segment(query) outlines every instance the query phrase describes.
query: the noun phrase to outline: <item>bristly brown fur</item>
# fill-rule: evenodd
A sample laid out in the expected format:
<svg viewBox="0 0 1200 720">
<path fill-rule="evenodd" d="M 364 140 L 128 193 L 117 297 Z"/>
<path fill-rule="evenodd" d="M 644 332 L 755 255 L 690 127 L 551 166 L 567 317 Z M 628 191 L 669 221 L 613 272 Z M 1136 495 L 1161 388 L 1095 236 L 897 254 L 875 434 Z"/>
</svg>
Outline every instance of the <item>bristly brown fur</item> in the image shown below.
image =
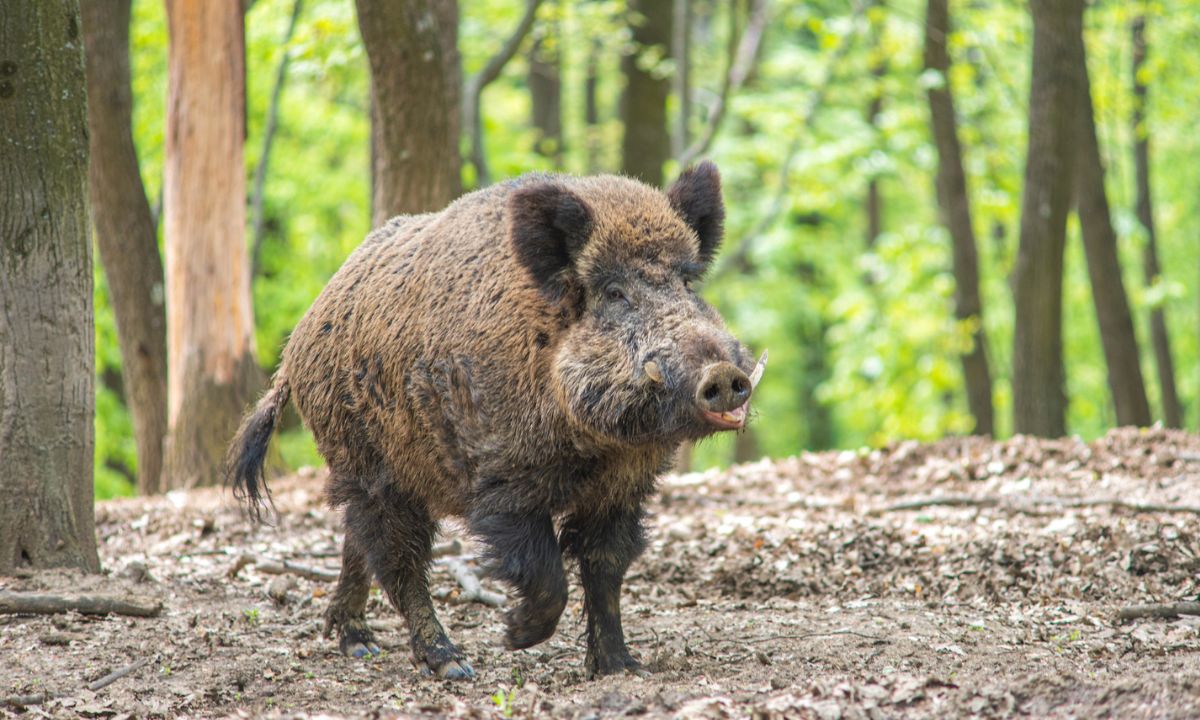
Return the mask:
<svg viewBox="0 0 1200 720">
<path fill-rule="evenodd" d="M 336 274 L 295 329 L 287 345 L 275 387 L 245 421 L 230 451 L 233 487 L 253 504 L 262 498 L 261 454 L 289 390 L 329 466 L 328 500 L 346 513 L 344 575 L 328 615 L 347 652 L 358 655 L 374 646 L 363 619 L 364 584 L 373 573 L 409 621 L 416 660 L 445 677 L 471 676 L 470 668 L 441 630 L 428 599 L 425 573 L 435 522 L 444 516 L 462 516 L 485 543 L 493 574 L 514 586 L 521 603 L 508 614 L 510 647 L 527 647 L 551 635 L 566 599 L 562 551 L 579 560 L 589 614 L 589 673 L 606 673 L 634 666 L 620 630 L 619 589 L 625 569 L 642 548 L 642 505 L 680 442 L 715 432 L 697 409 L 697 390 L 708 368 L 721 363 L 730 377 L 749 371 L 753 360 L 688 284 L 711 260 L 721 239 L 724 212 L 716 167 L 706 163 L 684 173 L 668 194 L 623 177 L 527 176 L 464 196 L 440 213 L 396 218 L 371 234 Z M 656 370 L 653 380 L 642 369 L 652 359 Z"/>
</svg>

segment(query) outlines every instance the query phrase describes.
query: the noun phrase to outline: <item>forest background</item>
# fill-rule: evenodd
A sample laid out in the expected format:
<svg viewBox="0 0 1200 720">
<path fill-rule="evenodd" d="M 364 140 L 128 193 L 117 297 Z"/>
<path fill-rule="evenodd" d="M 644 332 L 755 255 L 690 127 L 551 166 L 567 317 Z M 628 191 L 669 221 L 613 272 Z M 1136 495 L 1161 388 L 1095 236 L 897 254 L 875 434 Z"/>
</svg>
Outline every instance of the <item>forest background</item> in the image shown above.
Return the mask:
<svg viewBox="0 0 1200 720">
<path fill-rule="evenodd" d="M 668 182 L 711 132 L 705 152 L 722 170 L 728 213 L 726 246 L 702 292 L 753 349 L 770 348 L 771 366 L 757 395 L 751 432 L 720 437 L 696 448 L 690 464 L 697 468 L 815 449 L 872 446 L 903 438 L 926 440 L 974 431 L 979 419 L 968 403 L 961 356 L 972 348 L 977 329 L 986 339 L 995 436 L 1013 433 L 1014 286 L 1026 176 L 1033 30 L 1028 4 L 1011 0 L 950 2 L 949 73 L 930 68 L 925 53 L 926 1 L 661 0 L 688 32 L 650 50 L 634 39 L 659 12 L 634 13 L 623 0 L 545 1 L 510 61 L 481 94 L 483 152 L 492 182 L 533 170 L 579 173 L 629 171 L 631 151 L 623 141 L 631 107 L 623 101 L 628 74 L 636 71 L 670 85 L 665 100 L 663 177 Z M 273 371 L 290 329 L 371 226 L 371 77 L 353 2 L 347 0 L 255 0 L 245 13 L 247 245 L 252 258 L 256 357 L 265 374 Z M 1195 429 L 1200 399 L 1200 142 L 1193 123 L 1200 105 L 1200 7 L 1190 0 L 1147 2 L 1096 0 L 1084 14 L 1087 66 L 1108 200 L 1152 421 L 1164 420 L 1162 380 L 1151 341 L 1151 312 L 1163 311 L 1184 425 Z M 1091 439 L 1118 423 L 1078 218 L 1072 213 L 1067 225 L 1063 291 L 1063 358 L 1067 431 Z M 95 479 L 98 498 L 134 493 L 138 455 L 121 376 L 121 351 L 99 254 L 95 263 L 96 393 Z M 134 141 L 156 223 L 162 207 L 169 35 L 162 1 L 133 0 L 130 38 Z M 939 153 L 931 123 L 929 90 L 951 89 L 977 251 L 981 313 L 956 313 L 953 243 L 938 213 Z M 461 0 L 457 26 L 462 75 L 470 82 L 496 57 L 530 6 L 516 0 Z M 1135 153 L 1139 140 L 1149 142 L 1149 176 L 1160 273 L 1145 273 L 1147 232 L 1138 215 Z M 294 420 L 279 437 L 283 459 L 291 467 L 320 463 L 310 437 Z M 1133 21 L 1144 17 L 1148 52 L 1135 76 L 1148 90 L 1144 107 L 1135 90 Z M 464 192 L 481 184 L 477 165 L 468 161 L 461 167 Z M 473 154 L 469 131 L 461 142 L 464 159 Z"/>
</svg>

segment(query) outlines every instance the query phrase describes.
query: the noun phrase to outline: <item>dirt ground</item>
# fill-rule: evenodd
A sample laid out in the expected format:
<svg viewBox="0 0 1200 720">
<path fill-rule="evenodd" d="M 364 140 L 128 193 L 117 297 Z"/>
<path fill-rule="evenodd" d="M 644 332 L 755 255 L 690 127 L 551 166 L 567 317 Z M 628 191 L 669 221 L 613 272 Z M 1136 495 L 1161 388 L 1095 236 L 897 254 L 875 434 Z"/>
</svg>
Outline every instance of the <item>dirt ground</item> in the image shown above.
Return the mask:
<svg viewBox="0 0 1200 720">
<path fill-rule="evenodd" d="M 652 510 L 651 547 L 630 571 L 623 597 L 626 633 L 652 675 L 585 680 L 578 586 L 555 638 L 539 647 L 514 653 L 503 651 L 502 610 L 467 601 L 442 561 L 431 575 L 442 619 L 479 674 L 474 682 L 452 683 L 422 678 L 410 665 L 403 622 L 374 590 L 367 613 L 386 652 L 374 660 L 346 659 L 320 630 L 333 582 L 265 572 L 242 557 L 337 570 L 339 518 L 320 504 L 321 471 L 308 471 L 273 483 L 280 515 L 276 527 L 251 527 L 226 493 L 210 490 L 99 504 L 97 512 L 104 576 L 52 573 L 0 579 L 0 590 L 117 593 L 159 598 L 165 607 L 159 617 L 0 616 L 0 714 L 103 717 L 212 716 L 734 717 L 867 718 L 983 717 L 1200 718 L 1200 616 L 1118 622 L 1115 613 L 1131 604 L 1195 600 L 1200 591 L 1200 436 L 1174 432 L 1121 430 L 1095 442 L 955 439 L 924 446 L 907 442 L 876 451 L 809 454 L 717 472 L 667 477 Z M 87 690 L 88 683 L 137 661 L 137 669 L 98 691 Z M 21 708 L 11 698 L 44 693 L 51 699 Z M 468 565 L 474 549 L 465 538 L 459 553 Z"/>
</svg>

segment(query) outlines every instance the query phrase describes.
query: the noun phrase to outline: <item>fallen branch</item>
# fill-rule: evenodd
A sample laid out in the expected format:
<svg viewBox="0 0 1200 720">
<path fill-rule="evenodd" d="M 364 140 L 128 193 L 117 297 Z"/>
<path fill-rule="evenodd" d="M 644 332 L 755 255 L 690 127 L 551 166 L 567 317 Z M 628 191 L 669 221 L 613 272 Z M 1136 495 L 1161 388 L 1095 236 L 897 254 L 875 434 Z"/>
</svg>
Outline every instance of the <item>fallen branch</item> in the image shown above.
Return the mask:
<svg viewBox="0 0 1200 720">
<path fill-rule="evenodd" d="M 308 566 L 288 561 L 281 561 L 247 555 L 242 555 L 237 560 L 228 573 L 229 578 L 235 577 L 243 568 L 253 565 L 260 573 L 277 575 L 290 574 L 316 581 L 336 581 L 340 575 L 340 570 Z"/>
<path fill-rule="evenodd" d="M 1142 503 L 1110 498 L 1096 499 L 1033 498 L 1025 504 L 1007 503 L 995 497 L 946 496 L 934 498 L 922 498 L 897 503 L 868 511 L 869 516 L 878 516 L 886 513 L 917 510 L 933 507 L 956 507 L 997 508 L 1003 511 L 1038 516 L 1052 515 L 1056 512 L 1038 509 L 1038 506 L 1051 506 L 1058 509 L 1113 508 L 1138 513 L 1167 513 L 1200 514 L 1200 506 Z"/>
<path fill-rule="evenodd" d="M 43 692 L 25 695 L 15 695 L 0 699 L 0 706 L 19 707 L 24 707 L 43 704 L 51 700 L 67 697 L 71 693 L 44 691 Z M 145 666 L 151 662 L 151 658 L 143 658 L 116 670 L 86 685 L 86 689 L 94 692 L 102 689 Z"/>
<path fill-rule="evenodd" d="M 493 607 L 500 607 L 505 603 L 505 597 L 501 594 L 485 590 L 476 574 L 460 558 L 448 557 L 435 562 L 439 565 L 445 567 L 458 583 L 462 589 L 459 599 L 466 602 L 476 602 Z"/>
<path fill-rule="evenodd" d="M 1134 605 L 1122 608 L 1118 613 L 1117 617 L 1119 621 L 1124 622 L 1135 619 L 1146 618 L 1155 618 L 1174 619 L 1181 615 L 1200 615 L 1200 602 L 1176 602 L 1178 603 Z"/>
<path fill-rule="evenodd" d="M 0 592 L 0 614 L 58 614 L 70 612 L 77 612 L 90 615 L 101 615 L 114 614 L 144 617 L 158 616 L 162 609 L 162 600 L 154 598 L 133 596 L 127 597 L 120 597 L 112 595 L 60 595 L 7 592 Z"/>
</svg>

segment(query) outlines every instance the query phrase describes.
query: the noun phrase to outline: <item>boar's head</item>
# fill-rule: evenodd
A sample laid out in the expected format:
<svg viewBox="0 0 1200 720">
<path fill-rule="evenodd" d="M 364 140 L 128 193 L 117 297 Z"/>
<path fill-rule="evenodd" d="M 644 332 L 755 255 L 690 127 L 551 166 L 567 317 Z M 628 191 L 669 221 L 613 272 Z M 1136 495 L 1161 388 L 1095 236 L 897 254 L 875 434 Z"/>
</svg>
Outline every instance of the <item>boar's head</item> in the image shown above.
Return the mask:
<svg viewBox="0 0 1200 720">
<path fill-rule="evenodd" d="M 560 309 L 565 327 L 554 348 L 553 389 L 558 402 L 577 427 L 603 438 L 625 443 L 652 443 L 693 439 L 744 426 L 753 386 L 761 374 L 750 353 L 728 332 L 718 314 L 693 289 L 713 259 L 723 236 L 724 207 L 717 168 L 708 161 L 684 172 L 665 194 L 629 179 L 607 176 L 566 182 L 550 177 L 517 188 L 509 199 L 510 237 L 518 259 L 546 299 Z"/>
</svg>

